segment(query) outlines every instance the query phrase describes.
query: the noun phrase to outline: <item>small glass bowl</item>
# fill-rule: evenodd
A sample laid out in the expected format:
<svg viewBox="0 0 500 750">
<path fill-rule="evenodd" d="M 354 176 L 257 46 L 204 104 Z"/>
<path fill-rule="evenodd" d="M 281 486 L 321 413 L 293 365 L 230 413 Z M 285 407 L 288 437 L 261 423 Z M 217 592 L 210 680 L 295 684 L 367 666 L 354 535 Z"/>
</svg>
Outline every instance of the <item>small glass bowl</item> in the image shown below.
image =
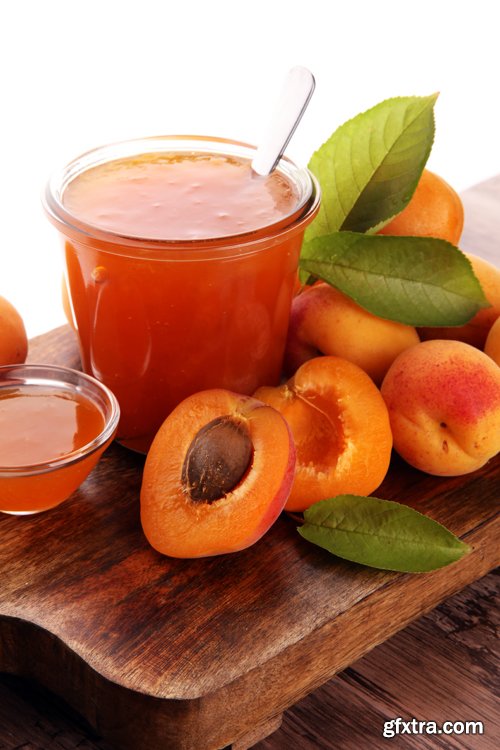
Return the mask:
<svg viewBox="0 0 500 750">
<path fill-rule="evenodd" d="M 54 456 L 46 455 L 39 461 L 23 465 L 15 465 L 13 460 L 6 461 L 5 447 L 3 459 L 0 446 L 0 512 L 16 515 L 34 514 L 55 507 L 68 498 L 87 477 L 115 436 L 120 414 L 118 401 L 112 392 L 93 377 L 69 368 L 49 365 L 23 364 L 0 366 L 0 433 L 14 435 L 14 426 L 18 427 L 24 417 L 14 410 L 1 408 L 3 399 L 33 395 L 46 397 L 37 401 L 41 418 L 46 414 L 47 445 L 51 442 L 60 418 L 54 411 L 56 396 L 74 403 L 64 407 L 70 414 L 73 406 L 77 428 L 84 429 L 84 414 L 94 414 L 93 419 L 87 418 L 84 443 L 66 452 L 56 451 Z M 25 416 L 26 430 L 17 430 L 17 447 L 25 439 L 29 442 L 34 432 L 29 427 L 29 417 Z M 102 419 L 95 413 L 99 411 Z"/>
</svg>

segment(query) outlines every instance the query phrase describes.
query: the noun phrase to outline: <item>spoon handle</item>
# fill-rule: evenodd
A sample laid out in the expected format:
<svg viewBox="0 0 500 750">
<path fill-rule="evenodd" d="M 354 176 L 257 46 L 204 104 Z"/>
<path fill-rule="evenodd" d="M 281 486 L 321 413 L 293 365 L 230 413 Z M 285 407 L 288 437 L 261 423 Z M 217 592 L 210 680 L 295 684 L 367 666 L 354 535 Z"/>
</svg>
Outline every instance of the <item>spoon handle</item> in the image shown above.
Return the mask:
<svg viewBox="0 0 500 750">
<path fill-rule="evenodd" d="M 252 164 L 252 168 L 258 175 L 265 176 L 272 172 L 276 166 L 291 138 L 309 102 L 315 87 L 315 81 L 313 75 L 306 67 L 296 66 L 291 69 L 287 75 L 274 115 L 268 127 L 264 138 L 257 149 Z"/>
</svg>

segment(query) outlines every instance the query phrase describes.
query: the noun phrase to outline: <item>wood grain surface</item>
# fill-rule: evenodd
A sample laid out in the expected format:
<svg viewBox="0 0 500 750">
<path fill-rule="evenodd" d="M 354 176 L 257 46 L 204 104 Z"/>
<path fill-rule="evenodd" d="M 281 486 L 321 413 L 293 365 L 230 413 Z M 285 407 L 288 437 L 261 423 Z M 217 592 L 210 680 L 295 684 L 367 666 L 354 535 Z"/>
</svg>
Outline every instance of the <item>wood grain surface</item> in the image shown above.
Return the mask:
<svg viewBox="0 0 500 750">
<path fill-rule="evenodd" d="M 498 606 L 500 571 L 495 571 L 475 582 L 375 649 L 287 711 L 280 729 L 255 746 L 255 750 L 386 750 L 395 747 L 406 750 L 497 750 L 500 731 L 500 718 L 498 694 L 499 655 L 498 634 L 500 611 Z M 0 750 L 111 750 L 110 745 L 101 738 L 63 701 L 32 683 L 5 676 L 0 681 Z M 484 722 L 484 735 L 450 737 L 402 735 L 392 740 L 382 737 L 383 721 L 397 716 L 438 721 L 471 719 Z"/>
<path fill-rule="evenodd" d="M 497 459 L 469 477 L 439 479 L 422 475 L 395 458 L 388 477 L 377 494 L 411 504 L 447 526 L 470 543 L 474 552 L 456 565 L 430 574 L 410 576 L 373 571 L 336 559 L 299 538 L 292 521 L 284 516 L 256 546 L 236 555 L 197 561 L 167 560 L 148 547 L 139 526 L 138 497 L 143 459 L 113 444 L 89 478 L 67 503 L 44 515 L 22 518 L 0 517 L 0 566 L 3 586 L 0 595 L 0 670 L 31 678 L 63 696 L 108 740 L 121 748 L 159 748 L 211 750 L 233 743 L 234 749 L 248 747 L 277 725 L 281 712 L 452 593 L 484 575 L 498 563 L 498 498 L 500 491 L 500 463 Z M 30 360 L 78 365 L 78 357 L 73 333 L 64 327 L 32 342 Z M 483 215 L 477 236 L 468 224 L 463 247 L 495 261 L 498 246 Z M 475 199 L 477 189 L 500 196 L 500 180 L 471 191 Z"/>
</svg>

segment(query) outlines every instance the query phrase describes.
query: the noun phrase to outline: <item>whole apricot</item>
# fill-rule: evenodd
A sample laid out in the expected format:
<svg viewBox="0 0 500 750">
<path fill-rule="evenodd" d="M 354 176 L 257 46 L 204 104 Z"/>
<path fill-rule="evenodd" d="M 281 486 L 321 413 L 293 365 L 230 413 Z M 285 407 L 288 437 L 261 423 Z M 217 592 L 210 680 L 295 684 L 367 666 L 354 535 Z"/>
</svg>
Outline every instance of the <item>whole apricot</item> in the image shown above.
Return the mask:
<svg viewBox="0 0 500 750">
<path fill-rule="evenodd" d="M 370 494 L 380 485 L 388 470 L 391 455 L 392 439 L 387 409 L 379 391 L 369 376 L 355 364 L 337 357 L 325 356 L 309 360 L 303 364 L 286 384 L 278 387 L 261 387 L 254 393 L 255 397 L 281 412 L 289 424 L 296 447 L 297 459 L 294 482 L 285 508 L 292 511 L 304 510 L 317 501 L 340 494 Z"/>
<path fill-rule="evenodd" d="M 254 398 L 219 389 L 198 392 L 183 401 L 169 415 L 156 435 L 146 458 L 140 497 L 142 526 L 149 543 L 162 554 L 180 558 L 195 558 L 238 551 L 256 542 L 272 525 L 284 507 L 292 485 L 295 465 L 295 449 L 289 426 L 278 412 Z"/>
<path fill-rule="evenodd" d="M 361 307 L 351 299 L 325 282 L 320 282 L 306 289 L 293 299 L 285 355 L 285 370 L 290 375 L 304 362 L 321 354 L 337 356 L 355 363 L 371 376 L 376 384 L 380 384 L 388 368 L 398 354 L 405 349 L 420 341 L 415 328 L 410 326 L 377 317 Z"/>
<path fill-rule="evenodd" d="M 484 352 L 500 366 L 500 318 L 499 316 L 492 326 L 489 332 L 485 343 Z"/>
<path fill-rule="evenodd" d="M 422 340 L 437 339 L 450 339 L 462 341 L 481 349 L 483 348 L 489 331 L 494 322 L 500 315 L 500 269 L 482 258 L 466 253 L 467 257 L 488 301 L 490 306 L 482 309 L 466 324 L 456 327 L 439 327 L 419 328 L 418 332 Z"/>
<path fill-rule="evenodd" d="M 394 218 L 380 230 L 380 234 L 403 236 L 419 236 L 434 237 L 446 240 L 457 246 L 463 229 L 464 219 L 463 204 L 458 194 L 443 178 L 428 170 L 424 170 L 413 194 L 405 208 Z"/>
<path fill-rule="evenodd" d="M 383 382 L 381 391 L 388 408 L 395 449 L 409 464 L 427 473 L 442 476 L 451 476 L 467 474 L 481 467 L 500 451 L 500 369 L 486 354 L 463 342 L 447 340 L 433 340 L 420 343 L 399 355 L 390 368 Z"/>
<path fill-rule="evenodd" d="M 20 315 L 13 305 L 3 297 L 0 296 L 0 365 L 13 364 L 17 364 L 25 362 L 28 349 L 28 342 L 25 327 L 22 319 Z"/>
</svg>

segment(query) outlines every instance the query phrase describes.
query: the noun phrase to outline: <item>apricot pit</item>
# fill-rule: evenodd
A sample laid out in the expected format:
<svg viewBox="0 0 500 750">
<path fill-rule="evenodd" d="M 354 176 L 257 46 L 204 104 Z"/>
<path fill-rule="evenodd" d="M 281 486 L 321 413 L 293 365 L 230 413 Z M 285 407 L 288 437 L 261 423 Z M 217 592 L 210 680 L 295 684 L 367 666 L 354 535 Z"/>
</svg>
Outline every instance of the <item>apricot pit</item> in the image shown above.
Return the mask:
<svg viewBox="0 0 500 750">
<path fill-rule="evenodd" d="M 242 480 L 250 465 L 253 453 L 251 438 L 245 426 L 226 415 L 214 420 L 200 430 L 193 440 L 188 450 L 182 469 L 182 481 L 192 500 L 212 503 L 235 489 Z"/>
<path fill-rule="evenodd" d="M 160 553 L 179 558 L 195 558 L 238 551 L 252 545 L 269 529 L 283 509 L 291 490 L 295 467 L 295 448 L 289 426 L 279 412 L 254 398 L 237 394 L 221 389 L 213 389 L 194 394 L 179 404 L 167 418 L 156 435 L 146 459 L 141 490 L 141 521 L 147 540 Z"/>
</svg>

